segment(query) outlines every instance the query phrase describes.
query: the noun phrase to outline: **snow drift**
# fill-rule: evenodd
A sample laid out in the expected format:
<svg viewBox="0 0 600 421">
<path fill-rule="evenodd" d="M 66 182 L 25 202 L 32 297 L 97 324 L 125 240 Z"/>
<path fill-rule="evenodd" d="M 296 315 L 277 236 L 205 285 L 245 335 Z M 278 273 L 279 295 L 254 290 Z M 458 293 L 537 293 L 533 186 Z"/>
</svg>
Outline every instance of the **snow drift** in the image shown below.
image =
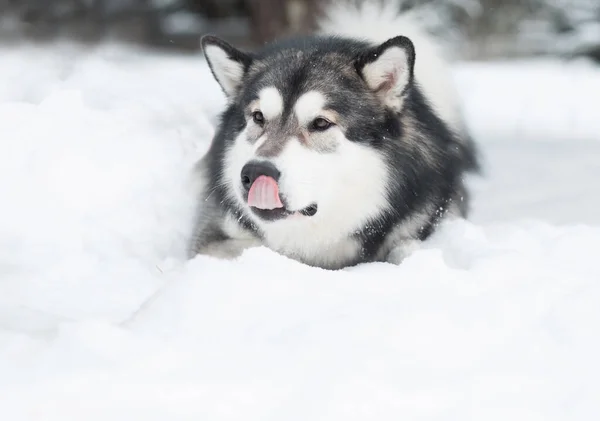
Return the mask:
<svg viewBox="0 0 600 421">
<path fill-rule="evenodd" d="M 600 181 L 598 103 L 593 87 L 600 87 L 600 72 L 584 63 L 459 64 L 455 74 L 470 125 L 482 146 L 488 170 L 483 178 L 471 180 L 476 193 L 473 220 L 450 223 L 400 266 L 373 263 L 339 271 L 326 271 L 301 265 L 263 248 L 250 250 L 233 263 L 200 256 L 186 262 L 184 252 L 194 206 L 189 170 L 211 141 L 213 124 L 225 101 L 202 59 L 164 55 L 108 45 L 88 51 L 66 43 L 48 47 L 1 48 L 0 127 L 0 418 L 8 420 L 257 420 L 476 419 L 577 420 L 600 416 L 598 377 L 600 270 L 595 260 L 600 246 L 600 202 L 593 194 Z"/>
</svg>

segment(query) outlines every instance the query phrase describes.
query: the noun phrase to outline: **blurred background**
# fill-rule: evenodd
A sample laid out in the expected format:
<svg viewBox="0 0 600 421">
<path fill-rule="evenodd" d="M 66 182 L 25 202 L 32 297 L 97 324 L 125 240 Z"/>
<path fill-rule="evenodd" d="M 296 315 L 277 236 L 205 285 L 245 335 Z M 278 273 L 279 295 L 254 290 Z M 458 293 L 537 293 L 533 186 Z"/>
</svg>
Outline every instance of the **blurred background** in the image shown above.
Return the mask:
<svg viewBox="0 0 600 421">
<path fill-rule="evenodd" d="M 322 0 L 0 0 L 0 42 L 7 43 L 33 40 L 43 42 L 64 38 L 93 43 L 108 39 L 148 46 L 153 48 L 194 52 L 199 50 L 199 37 L 206 33 L 217 34 L 236 44 L 251 47 L 280 36 L 311 31 L 326 1 Z M 600 63 L 600 0 L 406 0 L 402 2 L 402 9 L 414 9 L 423 15 L 431 31 L 442 34 L 456 46 L 462 58 L 474 60 L 548 55 L 568 58 L 586 56 Z"/>
</svg>

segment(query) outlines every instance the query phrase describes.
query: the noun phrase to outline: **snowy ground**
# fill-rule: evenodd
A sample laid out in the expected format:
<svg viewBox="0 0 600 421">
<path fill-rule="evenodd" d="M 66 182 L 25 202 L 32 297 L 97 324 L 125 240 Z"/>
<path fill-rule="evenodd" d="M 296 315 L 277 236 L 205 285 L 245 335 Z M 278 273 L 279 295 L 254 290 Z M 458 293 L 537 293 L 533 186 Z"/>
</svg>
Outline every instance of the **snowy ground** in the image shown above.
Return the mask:
<svg viewBox="0 0 600 421">
<path fill-rule="evenodd" d="M 224 101 L 201 59 L 153 55 L 112 46 L 82 52 L 69 44 L 50 47 L 0 47 L 0 260 L 0 420 L 399 420 L 591 420 L 600 417 L 600 338 L 600 267 L 595 263 L 600 245 L 600 94 L 600 71 L 585 63 L 460 64 L 455 71 L 471 126 L 482 145 L 487 171 L 485 178 L 471 180 L 476 195 L 472 221 L 451 223 L 402 265 L 371 264 L 333 273 L 307 267 L 263 249 L 251 250 L 234 263 L 199 257 L 187 263 L 182 256 L 193 208 L 187 171 L 206 147 L 212 133 L 211 124 Z"/>
</svg>

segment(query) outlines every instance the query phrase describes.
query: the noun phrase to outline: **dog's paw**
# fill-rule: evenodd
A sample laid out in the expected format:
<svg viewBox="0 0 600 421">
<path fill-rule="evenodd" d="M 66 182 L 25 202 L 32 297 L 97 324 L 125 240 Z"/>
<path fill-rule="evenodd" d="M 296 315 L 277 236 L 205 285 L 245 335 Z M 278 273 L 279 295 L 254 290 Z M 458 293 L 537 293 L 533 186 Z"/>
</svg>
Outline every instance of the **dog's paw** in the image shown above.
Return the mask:
<svg viewBox="0 0 600 421">
<path fill-rule="evenodd" d="M 262 244 L 260 240 L 256 239 L 228 239 L 223 241 L 213 242 L 208 244 L 200 249 L 197 254 L 209 256 L 221 259 L 232 260 L 240 256 L 247 249 L 261 246 Z"/>
<path fill-rule="evenodd" d="M 387 257 L 386 261 L 390 263 L 398 265 L 413 253 L 418 250 L 421 246 L 421 242 L 417 240 L 408 240 L 399 244 L 392 248 Z"/>
</svg>

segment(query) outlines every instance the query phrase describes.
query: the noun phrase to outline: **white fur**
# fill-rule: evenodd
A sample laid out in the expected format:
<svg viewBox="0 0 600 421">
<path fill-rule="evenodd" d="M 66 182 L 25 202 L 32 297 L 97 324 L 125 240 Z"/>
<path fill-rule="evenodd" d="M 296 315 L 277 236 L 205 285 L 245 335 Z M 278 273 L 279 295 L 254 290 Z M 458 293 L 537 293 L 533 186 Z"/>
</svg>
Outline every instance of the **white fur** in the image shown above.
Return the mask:
<svg viewBox="0 0 600 421">
<path fill-rule="evenodd" d="M 212 67 L 215 77 L 225 92 L 228 96 L 233 94 L 239 85 L 244 73 L 243 65 L 235 60 L 230 59 L 226 51 L 215 45 L 207 45 L 205 48 L 205 54 Z"/>
<path fill-rule="evenodd" d="M 266 135 L 263 135 L 257 139 L 253 146 L 253 151 L 255 151 L 256 152 L 266 141 L 268 139 Z"/>
<path fill-rule="evenodd" d="M 318 205 L 318 212 L 312 217 L 297 215 L 278 221 L 266 222 L 254 216 L 249 209 L 247 213 L 264 232 L 266 245 L 288 256 L 295 256 L 316 264 L 336 265 L 357 255 L 359 245 L 350 236 L 357 230 L 363 228 L 369 219 L 377 216 L 386 204 L 386 185 L 387 169 L 380 155 L 368 147 L 347 140 L 339 129 L 332 127 L 328 132 L 337 138 L 337 149 L 331 153 L 321 153 L 303 146 L 298 139 L 290 139 L 282 153 L 271 161 L 282 173 L 279 181 L 280 191 L 286 196 L 289 210 L 300 210 L 314 203 Z M 240 178 L 241 168 L 255 156 L 253 147 L 247 142 L 244 130 L 226 153 L 225 176 L 231 188 L 232 195 L 243 208 L 247 206 L 243 200 Z M 344 188 L 340 188 L 340 179 L 344 184 Z"/>
<path fill-rule="evenodd" d="M 420 242 L 416 239 L 420 230 L 427 225 L 430 219 L 430 213 L 431 209 L 424 209 L 422 212 L 416 213 L 404 220 L 402 224 L 397 225 L 387 237 L 384 243 L 380 249 L 377 258 L 380 260 L 385 260 L 391 263 L 399 264 L 405 258 L 409 255 L 416 249 Z"/>
<path fill-rule="evenodd" d="M 374 62 L 369 63 L 363 68 L 362 72 L 366 82 L 371 89 L 376 90 L 383 84 L 389 82 L 392 78 L 395 82 L 389 89 L 380 93 L 384 101 L 388 106 L 399 110 L 401 103 L 399 103 L 399 96 L 407 85 L 409 81 L 409 70 L 408 57 L 406 51 L 399 47 L 390 47 L 383 52 Z"/>
<path fill-rule="evenodd" d="M 232 238 L 241 240 L 245 240 L 249 242 L 257 240 L 254 234 L 243 228 L 240 225 L 232 216 L 226 215 L 222 223 L 221 228 L 226 235 Z"/>
<path fill-rule="evenodd" d="M 283 111 L 283 99 L 280 93 L 277 88 L 273 87 L 268 87 L 261 90 L 259 94 L 259 109 L 263 114 L 266 119 L 273 119 L 281 115 Z"/>
<path fill-rule="evenodd" d="M 306 125 L 320 115 L 326 102 L 325 97 L 320 92 L 314 91 L 310 91 L 305 93 L 299 98 L 294 106 L 295 113 L 298 120 L 301 125 Z"/>
<path fill-rule="evenodd" d="M 402 242 L 398 241 L 398 245 L 394 246 L 388 254 L 385 260 L 390 263 L 394 264 L 399 265 L 407 258 L 420 249 L 422 244 L 420 241 L 412 239 L 404 239 Z"/>
<path fill-rule="evenodd" d="M 243 238 L 240 239 L 234 238 L 222 241 L 210 243 L 202 249 L 202 254 L 205 255 L 220 259 L 232 260 L 242 255 L 245 250 L 255 247 L 260 247 L 262 244 L 260 240 L 256 238 L 247 239 Z"/>
<path fill-rule="evenodd" d="M 354 37 L 369 40 L 375 43 L 382 43 L 391 38 L 401 35 L 410 38 L 416 49 L 415 79 L 421 87 L 440 117 L 446 121 L 452 128 L 458 131 L 462 129 L 463 125 L 459 108 L 457 92 L 452 79 L 449 65 L 436 42 L 421 28 L 416 17 L 408 13 L 398 14 L 399 4 L 398 0 L 387 0 L 381 4 L 377 2 L 363 2 L 358 6 L 351 5 L 344 1 L 335 2 L 325 10 L 325 16 L 319 23 L 320 29 L 323 33 Z"/>
<path fill-rule="evenodd" d="M 286 253 L 299 255 L 308 260 L 319 261 L 326 258 L 339 262 L 341 257 L 348 257 L 355 254 L 357 245 L 348 239 L 357 229 L 362 228 L 369 219 L 378 215 L 386 204 L 386 184 L 387 173 L 385 164 L 376 152 L 357 143 L 348 141 L 338 128 L 330 128 L 340 140 L 334 153 L 318 153 L 303 146 L 297 141 L 289 142 L 283 152 L 273 161 L 282 172 L 280 181 L 281 191 L 287 195 L 291 209 L 300 209 L 317 202 L 318 210 L 314 216 L 277 221 L 264 227 L 266 241 L 273 247 Z M 321 256 L 323 248 L 328 249 L 327 256 Z M 342 180 L 344 188 L 339 188 Z"/>
</svg>

